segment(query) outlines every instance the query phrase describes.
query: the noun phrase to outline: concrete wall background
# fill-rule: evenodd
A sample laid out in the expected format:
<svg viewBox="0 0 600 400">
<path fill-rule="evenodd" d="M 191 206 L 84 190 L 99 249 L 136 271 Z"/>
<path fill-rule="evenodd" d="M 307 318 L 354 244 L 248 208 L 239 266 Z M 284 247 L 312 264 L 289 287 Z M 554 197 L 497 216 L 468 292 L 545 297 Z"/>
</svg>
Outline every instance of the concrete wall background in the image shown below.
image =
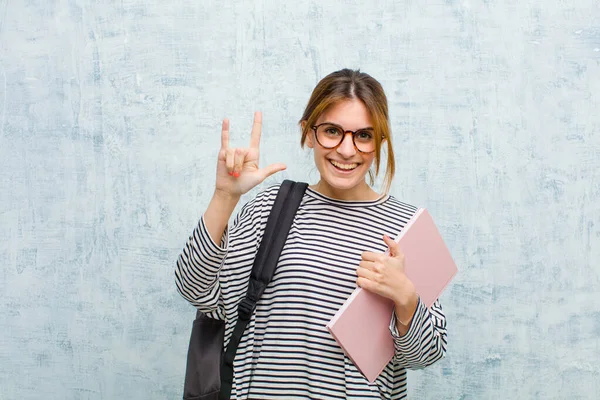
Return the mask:
<svg viewBox="0 0 600 400">
<path fill-rule="evenodd" d="M 594 399 L 600 396 L 600 99 L 600 4 L 595 0 L 562 2 L 522 1 L 358 2 L 278 2 L 162 1 L 0 0 L 0 371 L 0 399 L 102 399 L 173 399 L 181 397 L 185 355 L 194 310 L 176 293 L 172 273 L 174 261 L 211 195 L 222 117 L 231 118 L 233 144 L 246 144 L 254 109 L 264 111 L 262 163 L 287 162 L 288 170 L 273 179 L 317 180 L 310 153 L 299 149 L 298 119 L 317 80 L 341 67 L 360 68 L 382 81 L 389 98 L 399 170 L 392 193 L 404 200 L 431 209 L 460 267 L 460 273 L 442 298 L 449 320 L 450 345 L 447 359 L 426 371 L 410 372 L 409 383 L 411 399 Z"/>
</svg>

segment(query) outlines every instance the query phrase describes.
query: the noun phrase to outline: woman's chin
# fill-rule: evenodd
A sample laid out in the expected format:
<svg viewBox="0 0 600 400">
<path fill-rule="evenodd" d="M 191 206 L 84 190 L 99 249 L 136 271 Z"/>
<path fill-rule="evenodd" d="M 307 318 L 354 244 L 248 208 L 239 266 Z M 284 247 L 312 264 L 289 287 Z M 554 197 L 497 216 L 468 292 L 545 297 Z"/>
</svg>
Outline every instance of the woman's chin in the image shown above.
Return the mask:
<svg viewBox="0 0 600 400">
<path fill-rule="evenodd" d="M 367 190 L 370 188 L 366 184 L 364 176 L 349 176 L 345 177 L 335 176 L 325 176 L 321 175 L 321 182 L 320 186 L 326 188 L 330 195 L 335 195 L 345 197 L 343 193 L 350 194 L 355 194 L 363 190 Z"/>
</svg>

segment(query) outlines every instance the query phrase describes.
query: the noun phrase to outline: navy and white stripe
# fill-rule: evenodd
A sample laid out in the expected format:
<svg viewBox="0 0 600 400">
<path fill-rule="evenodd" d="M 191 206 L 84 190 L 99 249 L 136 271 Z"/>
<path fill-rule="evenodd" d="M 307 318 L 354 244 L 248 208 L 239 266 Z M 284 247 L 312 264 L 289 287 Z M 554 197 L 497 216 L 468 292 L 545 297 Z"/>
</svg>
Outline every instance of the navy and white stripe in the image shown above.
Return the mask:
<svg viewBox="0 0 600 400">
<path fill-rule="evenodd" d="M 386 246 L 382 239 L 384 233 L 395 238 L 417 209 L 388 195 L 374 201 L 342 201 L 328 198 L 309 188 L 304 196 L 292 226 L 272 281 L 265 291 L 240 343 L 234 363 L 234 384 L 232 396 L 238 399 L 305 398 L 313 399 L 380 398 L 398 399 L 406 397 L 406 370 L 426 367 L 444 356 L 446 349 L 446 320 L 438 301 L 430 310 L 420 303 L 408 333 L 400 338 L 397 332 L 393 315 L 390 322 L 390 329 L 395 340 L 396 355 L 376 381 L 371 385 L 345 355 L 325 328 L 326 324 L 355 289 L 356 270 L 363 251 L 385 252 Z M 273 186 L 262 192 L 244 206 L 218 245 L 211 240 L 202 218 L 178 259 L 175 272 L 177 287 L 182 296 L 204 313 L 226 321 L 225 344 L 229 341 L 237 316 L 237 304 L 245 296 L 252 264 L 265 228 L 268 215 L 276 197 L 278 186 Z"/>
</svg>

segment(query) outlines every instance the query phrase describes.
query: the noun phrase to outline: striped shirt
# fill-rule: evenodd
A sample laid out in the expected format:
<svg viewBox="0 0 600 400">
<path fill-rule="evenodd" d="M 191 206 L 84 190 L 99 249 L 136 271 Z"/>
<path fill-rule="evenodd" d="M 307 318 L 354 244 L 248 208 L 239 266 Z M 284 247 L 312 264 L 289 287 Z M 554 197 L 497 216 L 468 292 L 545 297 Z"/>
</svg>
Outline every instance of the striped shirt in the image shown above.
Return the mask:
<svg viewBox="0 0 600 400">
<path fill-rule="evenodd" d="M 388 195 L 373 201 L 344 201 L 332 199 L 308 188 L 295 217 L 272 280 L 260 300 L 242 338 L 235 357 L 232 398 L 247 399 L 297 398 L 302 399 L 397 399 L 406 398 L 406 370 L 423 368 L 444 357 L 446 349 L 446 320 L 438 301 L 430 310 L 420 302 L 407 334 L 400 337 L 396 329 L 394 313 L 390 317 L 390 328 L 395 344 L 395 356 L 374 383 L 370 384 L 346 356 L 326 329 L 326 325 L 356 287 L 356 270 L 363 251 L 384 252 L 387 248 L 381 237 L 385 234 L 395 238 L 417 209 Z M 201 218 L 178 259 L 175 271 L 176 285 L 181 295 L 197 308 L 212 317 L 226 321 L 225 347 L 230 338 L 237 319 L 237 306 L 246 293 L 252 265 L 279 187 L 275 185 L 263 191 L 243 206 L 233 223 L 225 232 L 219 244 L 214 243 Z"/>
</svg>

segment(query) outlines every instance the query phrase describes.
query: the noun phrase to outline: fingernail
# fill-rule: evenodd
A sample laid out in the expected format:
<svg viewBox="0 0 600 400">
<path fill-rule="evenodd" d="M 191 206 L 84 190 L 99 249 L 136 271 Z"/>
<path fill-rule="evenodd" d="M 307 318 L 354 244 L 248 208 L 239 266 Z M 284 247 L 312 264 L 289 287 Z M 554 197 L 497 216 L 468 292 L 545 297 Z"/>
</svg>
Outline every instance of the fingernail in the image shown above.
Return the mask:
<svg viewBox="0 0 600 400">
<path fill-rule="evenodd" d="M 235 174 L 232 172 L 227 173 L 231 176 L 232 176 Z"/>
<path fill-rule="evenodd" d="M 239 172 L 235 172 L 234 174 L 233 172 L 233 176 L 237 178 L 238 176 L 239 178 L 240 174 Z"/>
</svg>

